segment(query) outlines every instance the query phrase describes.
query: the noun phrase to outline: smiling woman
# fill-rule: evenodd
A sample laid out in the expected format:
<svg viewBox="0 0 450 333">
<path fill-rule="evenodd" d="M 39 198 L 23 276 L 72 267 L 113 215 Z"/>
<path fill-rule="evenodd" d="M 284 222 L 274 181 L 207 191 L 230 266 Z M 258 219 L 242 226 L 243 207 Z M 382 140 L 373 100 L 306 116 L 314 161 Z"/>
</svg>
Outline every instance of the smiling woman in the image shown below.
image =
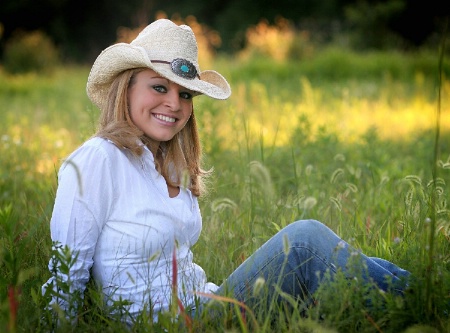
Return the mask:
<svg viewBox="0 0 450 333">
<path fill-rule="evenodd" d="M 197 198 L 205 192 L 203 182 L 208 173 L 201 168 L 201 152 L 192 98 L 201 94 L 217 99 L 227 99 L 232 92 L 226 80 L 216 71 L 200 71 L 197 58 L 197 44 L 192 30 L 186 25 L 178 26 L 168 20 L 159 20 L 149 25 L 131 44 L 119 43 L 104 50 L 94 63 L 88 79 L 87 92 L 90 99 L 101 111 L 99 128 L 95 135 L 72 153 L 61 167 L 58 176 L 58 187 L 50 225 L 55 254 L 48 264 L 52 275 L 43 288 L 44 293 L 50 290 L 52 307 L 61 309 L 71 324 L 77 320 L 79 308 L 76 295 L 82 295 L 90 279 L 94 280 L 101 288 L 105 302 L 113 313 L 125 314 L 121 319 L 131 326 L 142 313 L 157 322 L 160 314 L 177 308 L 193 316 L 211 314 L 206 310 L 212 303 L 199 296 L 213 293 L 224 295 L 231 291 L 233 297 L 250 306 L 256 306 L 260 300 L 252 293 L 253 285 L 262 281 L 271 299 L 278 299 L 277 289 L 309 305 L 326 272 L 336 273 L 341 269 L 350 278 L 354 277 L 346 264 L 356 251 L 322 223 L 312 220 L 297 221 L 280 230 L 231 274 L 220 287 L 208 281 L 205 271 L 194 262 L 192 248 L 199 238 L 203 226 Z M 386 261 L 361 254 L 357 260 L 367 269 L 362 280 L 385 291 L 402 292 L 408 272 Z M 57 259 L 66 256 L 65 248 L 69 249 L 70 267 Z M 117 311 L 118 303 L 125 305 Z M 70 285 L 62 289 L 61 283 Z"/>
<path fill-rule="evenodd" d="M 201 153 L 193 107 L 193 97 L 202 94 L 218 99 L 225 99 L 232 93 L 227 81 L 216 71 L 200 71 L 197 59 L 197 45 L 191 29 L 186 26 L 178 26 L 168 20 L 159 20 L 150 25 L 132 42 L 115 44 L 102 52 L 93 65 L 87 82 L 87 92 L 90 99 L 101 111 L 99 126 L 95 135 L 72 153 L 61 167 L 58 176 L 58 188 L 50 226 L 52 239 L 57 250 L 66 245 L 73 254 L 74 264 L 68 273 L 58 269 L 59 265 L 54 257 L 50 261 L 50 269 L 54 274 L 43 287 L 44 291 L 53 290 L 52 306 L 61 306 L 71 323 L 76 317 L 71 294 L 82 293 L 91 277 L 102 287 L 106 303 L 110 305 L 122 299 L 130 302 L 125 321 L 132 321 L 145 308 L 156 317 L 159 312 L 168 309 L 172 296 L 172 263 L 176 261 L 178 269 L 179 298 L 186 305 L 194 304 L 194 291 L 208 292 L 218 287 L 208 283 L 203 269 L 194 263 L 190 248 L 198 239 L 201 229 L 201 219 L 197 198 L 204 191 L 203 178 L 209 174 L 201 168 Z M 58 281 L 71 282 L 70 295 L 58 289 Z"/>
</svg>

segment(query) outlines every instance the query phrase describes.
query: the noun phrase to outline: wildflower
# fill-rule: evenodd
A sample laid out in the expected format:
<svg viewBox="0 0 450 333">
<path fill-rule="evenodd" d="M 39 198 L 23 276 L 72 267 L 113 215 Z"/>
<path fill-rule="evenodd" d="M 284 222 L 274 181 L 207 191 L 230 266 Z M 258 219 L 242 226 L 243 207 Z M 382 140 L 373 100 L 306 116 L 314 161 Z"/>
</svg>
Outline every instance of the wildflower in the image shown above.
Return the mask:
<svg viewBox="0 0 450 333">
<path fill-rule="evenodd" d="M 401 243 L 401 238 L 397 237 L 395 237 L 393 241 L 396 245 L 397 244 Z"/>
<path fill-rule="evenodd" d="M 425 220 L 425 223 L 429 224 L 430 222 L 431 224 L 431 220 L 428 216 Z"/>
<path fill-rule="evenodd" d="M 307 210 L 312 209 L 317 203 L 317 199 L 313 197 L 307 197 L 303 203 L 304 209 Z"/>
<path fill-rule="evenodd" d="M 257 296 L 260 292 L 264 286 L 265 284 L 265 279 L 261 277 L 258 277 L 255 282 L 253 286 L 253 295 Z"/>
<path fill-rule="evenodd" d="M 342 154 L 340 153 L 336 155 L 335 154 L 334 159 L 336 161 L 345 161 L 345 156 Z"/>
<path fill-rule="evenodd" d="M 340 240 L 337 246 L 338 247 L 344 249 L 346 246 L 345 242 L 341 240 L 341 242 Z"/>
</svg>

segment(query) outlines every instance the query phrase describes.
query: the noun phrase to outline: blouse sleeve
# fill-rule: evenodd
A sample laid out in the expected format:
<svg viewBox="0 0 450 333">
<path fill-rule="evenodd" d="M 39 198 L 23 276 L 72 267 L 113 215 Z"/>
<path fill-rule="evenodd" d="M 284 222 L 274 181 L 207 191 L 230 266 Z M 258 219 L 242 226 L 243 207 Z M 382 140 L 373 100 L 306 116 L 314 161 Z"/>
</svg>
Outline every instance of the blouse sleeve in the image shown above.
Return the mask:
<svg viewBox="0 0 450 333">
<path fill-rule="evenodd" d="M 104 224 L 110 213 L 115 193 L 111 168 L 111 162 L 106 152 L 99 146 L 85 144 L 73 153 L 62 165 L 58 177 L 58 186 L 50 226 L 51 236 L 53 243 L 53 248 L 58 254 L 50 259 L 49 266 L 52 276 L 43 287 L 43 293 L 50 287 L 52 298 L 50 304 L 58 304 L 68 317 L 76 315 L 77 300 L 81 299 L 90 275 L 89 271 L 93 264 L 93 259 L 97 241 Z M 63 248 L 69 249 L 69 265 L 62 263 L 60 258 L 64 257 Z M 73 296 L 78 294 L 80 298 Z"/>
</svg>

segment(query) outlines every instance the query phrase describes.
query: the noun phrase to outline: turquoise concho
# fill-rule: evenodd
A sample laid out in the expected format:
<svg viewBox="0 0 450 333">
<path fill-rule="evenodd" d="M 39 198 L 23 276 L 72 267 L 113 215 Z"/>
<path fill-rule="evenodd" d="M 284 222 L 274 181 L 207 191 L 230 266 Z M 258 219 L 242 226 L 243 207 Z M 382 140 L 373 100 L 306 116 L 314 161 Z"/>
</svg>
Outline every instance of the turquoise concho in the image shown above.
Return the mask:
<svg viewBox="0 0 450 333">
<path fill-rule="evenodd" d="M 177 75 L 184 78 L 189 79 L 194 79 L 197 75 L 197 71 L 194 65 L 189 61 L 185 59 L 180 58 L 176 58 L 178 59 L 175 59 L 170 63 L 172 71 Z"/>
</svg>

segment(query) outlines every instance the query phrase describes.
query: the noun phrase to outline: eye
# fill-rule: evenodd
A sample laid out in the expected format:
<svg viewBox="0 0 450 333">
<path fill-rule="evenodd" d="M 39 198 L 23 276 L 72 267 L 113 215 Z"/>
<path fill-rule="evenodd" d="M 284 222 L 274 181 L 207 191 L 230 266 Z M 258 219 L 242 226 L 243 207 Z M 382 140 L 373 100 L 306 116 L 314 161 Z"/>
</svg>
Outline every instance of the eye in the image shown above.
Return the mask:
<svg viewBox="0 0 450 333">
<path fill-rule="evenodd" d="M 184 99 L 189 100 L 193 98 L 193 95 L 191 93 L 185 92 L 181 92 L 180 95 L 180 97 Z"/>
<path fill-rule="evenodd" d="M 155 85 L 151 87 L 156 91 L 160 93 L 166 93 L 167 91 L 166 87 L 165 87 L 161 85 Z"/>
</svg>

